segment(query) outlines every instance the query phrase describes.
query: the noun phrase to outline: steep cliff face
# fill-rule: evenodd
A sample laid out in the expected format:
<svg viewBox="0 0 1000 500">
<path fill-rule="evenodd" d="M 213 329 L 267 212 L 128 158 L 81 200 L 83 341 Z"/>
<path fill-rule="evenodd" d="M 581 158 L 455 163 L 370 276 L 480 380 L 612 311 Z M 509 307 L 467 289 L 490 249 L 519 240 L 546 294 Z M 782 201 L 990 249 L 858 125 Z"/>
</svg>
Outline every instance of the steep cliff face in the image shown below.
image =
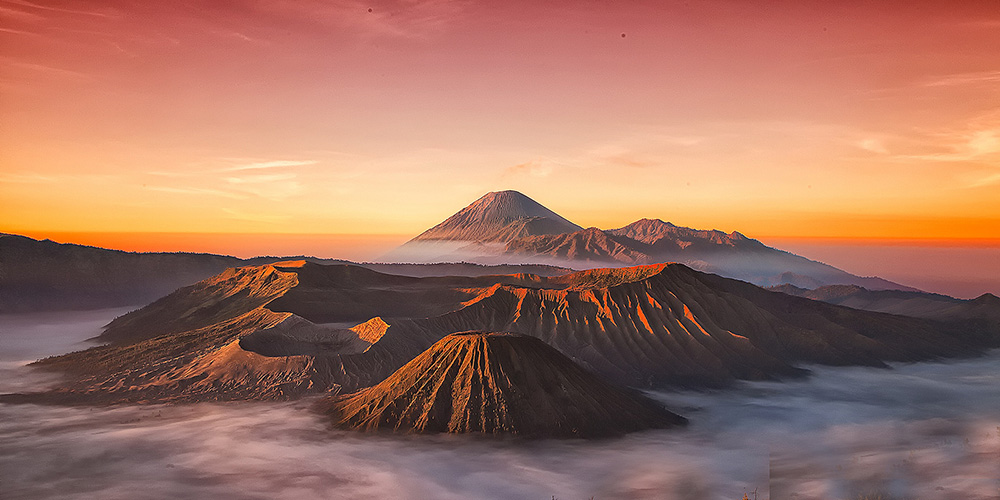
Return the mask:
<svg viewBox="0 0 1000 500">
<path fill-rule="evenodd" d="M 553 348 L 533 337 L 505 333 L 463 332 L 449 335 L 436 343 L 377 385 L 350 395 L 330 398 L 319 405 L 320 410 L 329 415 L 338 427 L 358 430 L 427 433 L 475 433 L 496 435 L 505 434 L 529 437 L 606 437 L 644 429 L 681 425 L 685 420 L 635 392 L 609 384 L 577 365 Z"/>
<path fill-rule="evenodd" d="M 284 264 L 236 270 L 177 293 L 110 325 L 115 344 L 42 361 L 39 365 L 73 373 L 60 392 L 65 397 L 150 401 L 295 397 L 306 392 L 350 392 L 377 384 L 436 342 L 454 332 L 474 330 L 511 332 L 537 338 L 606 381 L 630 386 L 722 386 L 738 379 L 768 379 L 802 374 L 799 363 L 883 366 L 886 361 L 912 361 L 974 354 L 1000 345 L 995 327 L 934 321 L 851 309 L 766 290 L 750 284 L 699 272 L 677 263 L 586 271 L 550 278 L 526 274 L 482 277 L 412 278 L 387 275 L 356 267 Z M 345 321 L 351 310 L 364 312 L 355 320 Z"/>
</svg>

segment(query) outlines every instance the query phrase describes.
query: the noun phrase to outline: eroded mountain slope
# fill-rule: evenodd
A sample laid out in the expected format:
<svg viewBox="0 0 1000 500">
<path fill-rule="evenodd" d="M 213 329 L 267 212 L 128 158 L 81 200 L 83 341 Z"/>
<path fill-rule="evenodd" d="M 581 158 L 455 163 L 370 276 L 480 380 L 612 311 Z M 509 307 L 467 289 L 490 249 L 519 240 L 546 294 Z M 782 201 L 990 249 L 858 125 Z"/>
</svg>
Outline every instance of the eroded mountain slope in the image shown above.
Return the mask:
<svg viewBox="0 0 1000 500">
<path fill-rule="evenodd" d="M 462 332 L 452 334 L 437 342 L 377 385 L 350 395 L 328 398 L 319 405 L 338 427 L 359 430 L 428 433 L 447 432 L 456 433 L 505 434 L 535 437 L 606 437 L 644 429 L 669 427 L 682 424 L 686 421 L 636 392 L 609 384 L 590 372 L 581 368 L 555 349 L 533 337 L 506 333 Z"/>
<path fill-rule="evenodd" d="M 799 363 L 883 365 L 887 361 L 909 361 L 974 354 L 998 345 L 996 334 L 962 325 L 856 310 L 765 290 L 750 284 L 703 273 L 677 263 L 587 271 L 551 278 L 529 275 L 435 278 L 411 278 L 387 275 L 351 266 L 326 266 L 304 263 L 243 268 L 183 290 L 109 325 L 114 344 L 39 362 L 40 366 L 64 370 L 74 375 L 57 392 L 65 398 L 143 401 L 294 397 L 307 392 L 349 392 L 377 384 L 439 340 L 454 332 L 476 330 L 518 333 L 538 338 L 605 380 L 640 387 L 673 385 L 720 386 L 738 379 L 764 379 L 802 374 Z"/>
</svg>

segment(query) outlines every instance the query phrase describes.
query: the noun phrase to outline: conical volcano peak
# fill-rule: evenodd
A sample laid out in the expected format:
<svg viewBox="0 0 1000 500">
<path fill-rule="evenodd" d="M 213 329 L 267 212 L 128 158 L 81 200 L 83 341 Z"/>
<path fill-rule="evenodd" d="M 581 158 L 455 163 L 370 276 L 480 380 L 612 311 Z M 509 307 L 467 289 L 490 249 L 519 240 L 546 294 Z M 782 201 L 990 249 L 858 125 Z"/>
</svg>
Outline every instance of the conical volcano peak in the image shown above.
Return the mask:
<svg viewBox="0 0 1000 500">
<path fill-rule="evenodd" d="M 443 338 L 376 386 L 346 396 L 329 398 L 319 404 L 319 410 L 331 416 L 334 424 L 342 428 L 359 430 L 428 433 L 448 432 L 496 435 L 503 434 L 531 437 L 601 437 L 618 435 L 633 431 L 682 425 L 686 420 L 636 392 L 607 383 L 538 338 L 512 333 L 464 331 Z"/>
<path fill-rule="evenodd" d="M 443 222 L 419 235 L 412 241 L 452 240 L 459 241 L 504 242 L 521 237 L 545 234 L 559 234 L 576 231 L 583 229 L 518 191 L 507 190 L 487 193 Z"/>
</svg>

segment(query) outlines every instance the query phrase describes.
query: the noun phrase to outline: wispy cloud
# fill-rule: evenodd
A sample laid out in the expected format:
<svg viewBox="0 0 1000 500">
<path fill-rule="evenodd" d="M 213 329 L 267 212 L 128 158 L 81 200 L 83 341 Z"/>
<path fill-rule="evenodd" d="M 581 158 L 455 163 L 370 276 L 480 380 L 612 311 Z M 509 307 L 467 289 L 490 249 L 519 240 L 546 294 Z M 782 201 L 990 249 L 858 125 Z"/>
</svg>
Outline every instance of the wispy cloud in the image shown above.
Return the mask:
<svg viewBox="0 0 1000 500">
<path fill-rule="evenodd" d="M 967 187 L 972 188 L 977 188 L 995 185 L 1000 184 L 1000 172 L 996 172 L 991 174 L 988 174 L 978 179 L 974 180 L 967 185 Z"/>
<path fill-rule="evenodd" d="M 875 138 L 865 138 L 858 141 L 856 145 L 860 148 L 867 151 L 880 154 L 888 154 L 889 152 L 882 140 Z"/>
<path fill-rule="evenodd" d="M 0 32 L 18 35 L 39 36 L 38 33 L 21 30 L 0 27 Z M 0 12 L 3 12 L 2 7 L 0 7 Z"/>
<path fill-rule="evenodd" d="M 11 7 L 12 3 L 8 2 L 0 1 L 0 16 L 15 19 L 22 21 L 41 21 L 45 19 L 45 17 L 33 12 L 30 12 L 18 7 Z"/>
<path fill-rule="evenodd" d="M 291 219 L 290 215 L 255 213 L 246 212 L 241 210 L 230 208 L 222 208 L 222 211 L 229 215 L 233 219 L 255 222 L 276 223 L 287 221 Z"/>
<path fill-rule="evenodd" d="M 918 86 L 927 87 L 944 87 L 961 86 L 981 84 L 995 84 L 1000 83 L 1000 70 L 987 71 L 960 73 L 934 77 L 920 82 Z"/>
<path fill-rule="evenodd" d="M 49 176 L 31 173 L 32 174 L 19 174 L 13 173 L 11 174 L 5 173 L 0 175 L 0 183 L 34 184 L 41 183 L 47 183 L 56 182 L 57 178 L 53 176 Z"/>
<path fill-rule="evenodd" d="M 937 153 L 910 155 L 898 155 L 900 159 L 935 161 L 944 162 L 962 162 L 979 160 L 1000 153 L 1000 128 L 996 128 L 966 132 L 941 134 L 943 141 L 941 147 L 944 152 Z"/>
<path fill-rule="evenodd" d="M 105 18 L 114 16 L 108 9 L 94 10 L 73 9 L 49 5 L 45 5 L 25 0 L 0 0 L 0 4 L 4 4 L 22 7 L 31 10 L 36 10 L 63 13 L 99 17 Z"/>
<path fill-rule="evenodd" d="M 318 160 L 268 160 L 266 161 L 256 161 L 233 166 L 223 169 L 223 171 L 238 171 L 255 170 L 280 168 L 312 165 L 317 164 Z"/>
<path fill-rule="evenodd" d="M 270 183 L 289 180 L 297 178 L 294 174 L 257 174 L 253 175 L 247 175 L 239 177 L 230 177 L 226 178 L 226 181 L 232 184 L 259 184 Z"/>
<path fill-rule="evenodd" d="M 515 165 L 511 166 L 504 170 L 503 176 L 515 176 L 528 175 L 534 177 L 542 178 L 547 177 L 556 170 L 557 162 L 547 158 L 539 158 Z"/>
<path fill-rule="evenodd" d="M 297 179 L 297 175 L 293 173 L 280 173 L 278 174 L 258 174 L 227 177 L 225 180 L 231 189 L 244 193 L 271 200 L 285 200 L 302 192 L 302 185 Z"/>
<path fill-rule="evenodd" d="M 90 75 L 76 71 L 41 64 L 24 62 L 10 62 L 11 66 L 56 77 L 78 80 L 91 79 Z"/>
<path fill-rule="evenodd" d="M 257 9 L 283 16 L 293 16 L 312 23 L 345 28 L 354 34 L 402 38 L 427 38 L 441 32 L 449 25 L 458 21 L 471 3 L 467 0 L 403 0 L 376 2 L 371 2 L 360 0 L 344 0 L 332 2 L 321 0 L 265 0 L 256 4 Z"/>
<path fill-rule="evenodd" d="M 247 199 L 246 195 L 233 192 L 216 189 L 207 188 L 189 187 L 155 186 L 151 186 L 146 189 L 169 193 L 189 195 L 203 195 L 216 196 L 237 199 Z"/>
</svg>

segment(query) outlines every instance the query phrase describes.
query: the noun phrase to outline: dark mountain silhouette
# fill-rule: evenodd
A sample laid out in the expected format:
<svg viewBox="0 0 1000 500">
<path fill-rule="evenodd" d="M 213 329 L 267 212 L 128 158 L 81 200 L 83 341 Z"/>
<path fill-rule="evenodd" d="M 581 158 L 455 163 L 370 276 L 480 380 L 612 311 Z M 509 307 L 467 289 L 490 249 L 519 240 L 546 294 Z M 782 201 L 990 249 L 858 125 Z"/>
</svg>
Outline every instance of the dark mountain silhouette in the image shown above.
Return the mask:
<svg viewBox="0 0 1000 500">
<path fill-rule="evenodd" d="M 18 235 L 0 234 L 0 313 L 21 312 L 41 310 L 86 309 L 145 304 L 178 288 L 217 274 L 227 268 L 244 265 L 243 261 L 234 257 L 192 253 L 135 253 L 71 244 L 62 244 L 47 240 L 40 241 Z"/>
<path fill-rule="evenodd" d="M 505 434 L 527 437 L 607 437 L 645 429 L 671 427 L 686 421 L 636 392 L 609 384 L 576 364 L 558 351 L 534 337 L 507 333 L 461 332 L 446 336 L 377 385 L 349 395 L 328 398 L 317 405 L 339 427 L 358 430 L 427 433 L 477 433 L 494 435 Z"/>
<path fill-rule="evenodd" d="M 248 259 L 201 253 L 138 253 L 72 244 L 65 244 L 8 234 L 0 234 L 0 313 L 65 310 L 78 310 L 146 304 L 179 288 L 216 275 L 228 268 L 297 259 L 332 264 L 350 262 L 341 260 L 309 257 L 259 257 Z M 359 265 L 394 274 L 412 276 L 474 276 L 495 274 L 531 273 L 548 276 L 568 273 L 570 269 L 541 265 L 504 265 L 488 266 L 466 263 L 436 264 L 387 264 L 365 263 Z"/>
<path fill-rule="evenodd" d="M 870 290 L 854 285 L 828 285 L 811 290 L 787 285 L 770 287 L 771 290 L 853 308 L 915 317 L 953 321 L 979 319 L 1000 324 L 1000 298 L 988 293 L 971 300 L 958 299 L 944 295 L 921 292 L 908 292 L 892 290 Z"/>
<path fill-rule="evenodd" d="M 639 387 L 674 386 L 723 386 L 739 379 L 768 379 L 801 375 L 800 363 L 882 366 L 888 361 L 914 361 L 976 354 L 1000 344 L 997 329 L 857 310 L 763 289 L 748 283 L 699 272 L 678 263 L 585 271 L 552 278 L 526 274 L 496 276 L 415 278 L 383 274 L 356 266 L 294 262 L 237 269 L 183 289 L 109 324 L 103 337 L 113 344 L 40 361 L 37 366 L 70 374 L 61 388 L 35 399 L 66 402 L 189 401 L 212 399 L 283 399 L 311 392 L 347 393 L 377 384 L 450 333 L 470 330 L 511 332 L 536 337 L 608 382 Z"/>
</svg>

